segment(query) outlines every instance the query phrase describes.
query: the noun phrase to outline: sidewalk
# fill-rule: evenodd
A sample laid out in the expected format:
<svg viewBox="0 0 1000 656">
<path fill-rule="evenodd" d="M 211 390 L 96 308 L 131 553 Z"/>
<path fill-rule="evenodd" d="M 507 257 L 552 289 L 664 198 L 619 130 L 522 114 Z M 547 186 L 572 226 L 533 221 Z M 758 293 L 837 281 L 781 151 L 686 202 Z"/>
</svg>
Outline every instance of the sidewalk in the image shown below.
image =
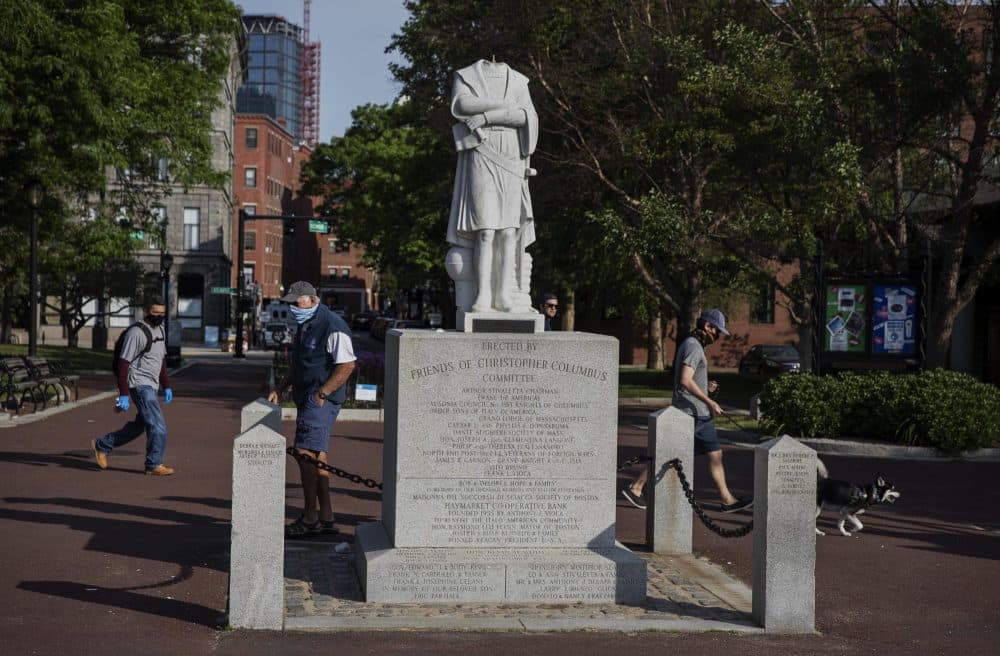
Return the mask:
<svg viewBox="0 0 1000 656">
<path fill-rule="evenodd" d="M 904 496 L 894 506 L 877 508 L 865 515 L 865 529 L 851 539 L 832 535 L 816 539 L 817 636 L 776 636 L 745 625 L 747 605 L 739 596 L 751 580 L 752 539 L 722 539 L 695 523 L 693 566 L 709 561 L 725 578 L 717 580 L 679 558 L 662 562 L 646 553 L 643 544 L 645 513 L 622 503 L 617 504 L 617 538 L 651 562 L 651 585 L 645 606 L 599 608 L 610 630 L 551 632 L 533 629 L 580 628 L 598 608 L 538 606 L 521 616 L 498 606 L 415 609 L 415 619 L 392 607 L 371 608 L 359 602 L 348 559 L 334 559 L 328 550 L 335 544 L 289 543 L 286 553 L 290 629 L 283 632 L 224 631 L 217 624 L 226 606 L 229 557 L 232 439 L 238 434 L 240 409 L 257 397 L 270 353 L 245 359 L 210 355 L 173 374 L 175 401 L 164 408 L 170 433 L 166 462 L 179 472 L 169 478 L 143 477 L 143 444 L 138 441 L 114 453 L 109 470 L 99 471 L 91 459 L 89 440 L 121 425 L 123 418 L 95 395 L 64 410 L 0 430 L 0 531 L 4 537 L 4 557 L 0 563 L 0 629 L 5 654 L 101 654 L 257 656 L 276 653 L 298 656 L 336 649 L 338 654 L 456 654 L 565 653 L 581 656 L 615 653 L 753 654 L 790 655 L 993 653 L 1000 635 L 995 609 L 1000 605 L 997 515 L 999 466 L 994 462 L 940 458 L 933 461 L 832 455 L 824 459 L 836 477 L 859 482 L 887 474 Z M 381 426 L 371 423 L 337 424 L 330 445 L 339 468 L 381 479 Z M 379 518 L 380 493 L 336 479 L 333 485 L 340 541 L 353 542 L 354 526 Z M 627 410 L 618 419 L 619 462 L 642 451 L 647 437 L 640 410 Z M 753 450 L 726 446 L 729 484 L 742 493 L 753 489 Z M 294 461 L 288 460 L 286 518 L 296 517 L 302 496 Z M 697 459 L 691 473 L 697 498 L 711 502 L 715 497 L 703 459 Z M 496 633 L 469 624 L 477 615 L 508 627 Z M 399 631 L 392 627 L 422 618 L 424 630 Z M 684 632 L 642 631 L 684 621 Z M 324 634 L 324 622 L 341 622 L 337 635 Z M 718 521 L 745 521 L 748 516 L 716 515 Z M 819 522 L 827 530 L 835 518 L 826 512 Z M 295 427 L 284 421 L 283 433 L 290 438 Z M 318 630 L 296 630 L 312 621 Z M 726 631 L 693 631 L 724 625 Z"/>
</svg>

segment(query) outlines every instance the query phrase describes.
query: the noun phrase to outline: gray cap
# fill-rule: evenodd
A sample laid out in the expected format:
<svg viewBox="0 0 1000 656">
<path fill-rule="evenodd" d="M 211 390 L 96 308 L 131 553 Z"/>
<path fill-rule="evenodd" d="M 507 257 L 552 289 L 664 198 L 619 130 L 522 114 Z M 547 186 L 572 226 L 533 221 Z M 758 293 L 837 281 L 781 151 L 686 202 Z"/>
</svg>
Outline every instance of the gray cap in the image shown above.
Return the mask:
<svg viewBox="0 0 1000 656">
<path fill-rule="evenodd" d="M 726 317 L 719 309 L 706 309 L 700 315 L 699 319 L 713 325 L 724 335 L 728 336 L 731 334 L 725 329 Z"/>
<path fill-rule="evenodd" d="M 292 303 L 296 302 L 300 296 L 317 296 L 317 289 L 311 283 L 304 281 L 297 281 L 290 286 L 287 293 L 279 299 L 285 302 Z"/>
</svg>

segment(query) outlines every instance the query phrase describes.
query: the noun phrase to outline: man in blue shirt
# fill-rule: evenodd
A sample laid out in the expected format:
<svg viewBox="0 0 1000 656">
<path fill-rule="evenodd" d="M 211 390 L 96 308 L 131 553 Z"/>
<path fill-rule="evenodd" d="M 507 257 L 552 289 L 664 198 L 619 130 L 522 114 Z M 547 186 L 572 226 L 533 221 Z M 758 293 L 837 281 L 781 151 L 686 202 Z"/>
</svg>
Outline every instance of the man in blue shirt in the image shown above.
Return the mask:
<svg viewBox="0 0 1000 656">
<path fill-rule="evenodd" d="M 326 464 L 330 434 L 346 396 L 345 385 L 356 367 L 350 329 L 342 318 L 321 303 L 314 286 L 302 280 L 291 285 L 288 293 L 280 299 L 291 304 L 290 310 L 298 325 L 288 371 L 267 398 L 271 403 L 277 403 L 282 393 L 291 385 L 297 409 L 296 429 L 294 447 L 301 453 Z M 304 509 L 300 517 L 286 528 L 286 536 L 291 538 L 338 532 L 334 522 L 329 487 L 329 472 L 298 459 L 304 497 Z"/>
</svg>

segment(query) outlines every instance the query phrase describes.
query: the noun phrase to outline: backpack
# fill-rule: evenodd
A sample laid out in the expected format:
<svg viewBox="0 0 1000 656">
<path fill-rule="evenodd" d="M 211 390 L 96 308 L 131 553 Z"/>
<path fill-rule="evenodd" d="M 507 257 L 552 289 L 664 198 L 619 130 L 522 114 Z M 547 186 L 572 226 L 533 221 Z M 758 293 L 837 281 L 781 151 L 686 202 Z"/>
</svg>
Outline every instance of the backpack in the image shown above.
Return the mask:
<svg viewBox="0 0 1000 656">
<path fill-rule="evenodd" d="M 112 373 L 117 377 L 119 361 L 125 338 L 128 332 L 137 327 L 141 329 L 146 338 L 146 344 L 139 356 L 143 355 L 150 351 L 153 341 L 152 331 L 141 321 L 133 324 L 119 335 L 114 344 L 113 354 L 111 368 Z"/>
</svg>

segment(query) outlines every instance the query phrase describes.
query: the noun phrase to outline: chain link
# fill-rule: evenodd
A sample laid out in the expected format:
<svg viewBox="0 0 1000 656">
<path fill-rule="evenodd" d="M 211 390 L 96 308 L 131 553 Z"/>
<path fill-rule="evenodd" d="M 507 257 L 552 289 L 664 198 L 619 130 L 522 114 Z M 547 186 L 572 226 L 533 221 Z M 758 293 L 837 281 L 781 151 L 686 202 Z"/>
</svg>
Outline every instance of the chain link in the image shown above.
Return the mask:
<svg viewBox="0 0 1000 656">
<path fill-rule="evenodd" d="M 345 478 L 356 484 L 367 486 L 369 488 L 374 488 L 383 489 L 383 484 L 370 478 L 364 478 L 359 475 L 351 473 L 328 464 L 298 451 L 293 447 L 289 447 L 285 450 L 289 455 L 301 462 L 305 462 L 314 466 L 318 469 L 322 469 L 331 473 L 341 478 Z"/>
<path fill-rule="evenodd" d="M 617 471 L 622 471 L 626 469 L 635 464 L 642 462 L 647 462 L 650 460 L 649 456 L 644 455 L 640 455 L 629 459 L 624 462 L 618 467 Z"/>
<path fill-rule="evenodd" d="M 686 497 L 697 516 L 708 529 L 720 536 L 726 538 L 747 536 L 753 529 L 753 521 L 734 529 L 723 528 L 714 522 L 695 499 L 693 491 L 684 473 L 680 458 L 675 458 L 664 464 L 665 469 L 675 469 L 680 483 Z"/>
</svg>

